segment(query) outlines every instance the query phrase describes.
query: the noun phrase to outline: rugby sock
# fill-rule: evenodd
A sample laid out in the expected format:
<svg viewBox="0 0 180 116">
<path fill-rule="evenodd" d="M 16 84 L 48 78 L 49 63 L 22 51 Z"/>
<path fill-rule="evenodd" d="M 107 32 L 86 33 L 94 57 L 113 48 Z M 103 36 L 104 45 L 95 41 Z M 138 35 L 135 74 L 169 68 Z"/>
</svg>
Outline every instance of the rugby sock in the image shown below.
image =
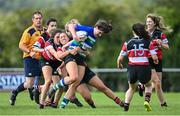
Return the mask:
<svg viewBox="0 0 180 116">
<path fill-rule="evenodd" d="M 28 91 L 32 92 L 34 88 L 35 87 L 30 87 L 32 88 L 28 88 Z"/>
<path fill-rule="evenodd" d="M 128 111 L 129 109 L 129 103 L 124 103 L 124 111 Z"/>
<path fill-rule="evenodd" d="M 120 105 L 122 101 L 121 101 L 119 97 L 117 97 L 114 99 L 115 103 Z"/>
<path fill-rule="evenodd" d="M 92 108 L 96 108 L 96 107 L 93 101 L 92 103 L 88 103 L 91 107 Z"/>
<path fill-rule="evenodd" d="M 38 89 L 39 77 L 40 76 L 35 76 L 34 85 L 35 89 Z"/>
<path fill-rule="evenodd" d="M 67 104 L 68 104 L 70 100 L 65 97 L 64 97 L 61 103 L 60 108 L 65 108 Z"/>
<path fill-rule="evenodd" d="M 24 83 L 21 83 L 17 88 L 17 89 L 12 92 L 17 95 L 18 93 L 23 91 L 27 89 L 25 88 L 24 87 Z"/>
<path fill-rule="evenodd" d="M 161 103 L 161 107 L 168 107 L 167 103 L 165 101 L 162 105 Z"/>
<path fill-rule="evenodd" d="M 151 95 L 152 94 L 148 92 L 146 93 L 145 94 L 145 101 L 150 102 Z"/>
<path fill-rule="evenodd" d="M 117 96 L 114 100 L 116 104 L 121 105 L 119 106 L 124 107 L 124 102 L 120 100 L 119 96 L 118 98 Z"/>
<path fill-rule="evenodd" d="M 58 90 L 59 88 L 64 87 L 66 86 L 64 82 L 64 79 L 61 79 L 58 83 L 53 86 L 54 91 L 55 90 Z"/>
</svg>

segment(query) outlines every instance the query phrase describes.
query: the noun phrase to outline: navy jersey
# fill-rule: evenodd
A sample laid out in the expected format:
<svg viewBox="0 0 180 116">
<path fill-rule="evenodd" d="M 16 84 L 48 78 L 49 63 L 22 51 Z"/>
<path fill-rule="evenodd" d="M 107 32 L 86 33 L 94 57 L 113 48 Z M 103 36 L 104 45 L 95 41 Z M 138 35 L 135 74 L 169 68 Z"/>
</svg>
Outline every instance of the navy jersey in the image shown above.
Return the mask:
<svg viewBox="0 0 180 116">
<path fill-rule="evenodd" d="M 152 42 L 153 42 L 156 47 L 157 48 L 155 48 L 157 53 L 158 59 L 162 60 L 162 51 L 161 46 L 157 45 L 156 39 L 157 41 L 157 39 L 161 39 L 161 40 L 163 44 L 168 44 L 168 40 L 165 34 L 164 33 L 163 34 L 161 30 L 157 29 L 156 28 L 153 32 L 153 33 L 150 34 Z"/>
<path fill-rule="evenodd" d="M 126 56 L 127 54 L 129 61 L 129 63 L 127 64 L 132 65 L 149 65 L 148 56 L 150 51 L 151 54 L 156 54 L 155 49 L 153 44 L 149 44 L 151 43 L 149 40 L 137 37 L 133 37 L 135 38 L 132 38 L 124 43 L 122 49 L 120 53 L 121 56 Z"/>
<path fill-rule="evenodd" d="M 52 56 L 54 55 L 49 52 L 49 48 L 52 48 L 56 51 L 62 51 L 62 49 L 60 45 L 56 45 L 54 44 L 54 40 L 55 39 L 51 38 L 49 40 L 45 42 L 45 45 L 44 50 L 42 54 L 43 57 L 47 60 L 56 60 L 54 56 Z"/>
</svg>

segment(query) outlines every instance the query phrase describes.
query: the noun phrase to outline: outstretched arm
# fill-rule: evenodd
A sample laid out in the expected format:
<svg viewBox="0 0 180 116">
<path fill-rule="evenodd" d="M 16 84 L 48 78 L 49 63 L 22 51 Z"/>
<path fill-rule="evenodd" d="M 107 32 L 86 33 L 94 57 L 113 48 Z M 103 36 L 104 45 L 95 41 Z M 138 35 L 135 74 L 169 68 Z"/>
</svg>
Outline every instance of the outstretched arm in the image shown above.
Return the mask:
<svg viewBox="0 0 180 116">
<path fill-rule="evenodd" d="M 119 55 L 118 59 L 117 60 L 117 67 L 121 69 L 123 68 L 123 66 L 121 62 L 123 61 L 124 57 L 125 56 Z"/>
<path fill-rule="evenodd" d="M 80 38 L 76 35 L 76 31 L 75 28 L 77 24 L 68 24 L 67 26 L 69 31 L 71 32 L 73 39 L 78 40 L 76 41 L 80 41 Z"/>
</svg>

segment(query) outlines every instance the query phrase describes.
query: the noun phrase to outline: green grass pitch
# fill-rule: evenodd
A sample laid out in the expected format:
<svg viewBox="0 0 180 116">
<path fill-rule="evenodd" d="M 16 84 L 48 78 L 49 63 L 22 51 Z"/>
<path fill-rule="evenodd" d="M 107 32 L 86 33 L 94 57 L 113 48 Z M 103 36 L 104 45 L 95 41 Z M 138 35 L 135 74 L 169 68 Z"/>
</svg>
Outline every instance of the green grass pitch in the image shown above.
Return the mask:
<svg viewBox="0 0 180 116">
<path fill-rule="evenodd" d="M 78 93 L 77 96 L 83 104 L 84 106 L 81 108 L 76 107 L 74 104 L 69 103 L 69 105 L 64 109 L 59 109 L 61 108 L 54 109 L 50 107 L 45 107 L 45 109 L 39 109 L 35 102 L 30 100 L 29 96 L 27 92 L 20 93 L 17 98 L 17 100 L 15 106 L 10 106 L 8 101 L 10 94 L 10 92 L 1 92 L 0 95 L 0 115 L 180 115 L 180 93 L 165 93 L 165 98 L 167 99 L 168 107 L 166 108 L 161 108 L 159 104 L 159 102 L 155 93 L 152 94 L 151 101 L 152 111 L 150 112 L 146 112 L 143 105 L 144 99 L 144 98 L 139 96 L 137 92 L 135 93 L 128 112 L 124 112 L 122 108 L 117 105 L 111 100 L 104 95 L 103 93 L 97 92 L 92 92 L 92 96 L 97 108 L 95 109 L 90 108 L 88 105 L 82 98 Z M 116 92 L 116 93 L 120 98 L 124 99 L 124 97 L 125 93 L 120 92 Z"/>
</svg>

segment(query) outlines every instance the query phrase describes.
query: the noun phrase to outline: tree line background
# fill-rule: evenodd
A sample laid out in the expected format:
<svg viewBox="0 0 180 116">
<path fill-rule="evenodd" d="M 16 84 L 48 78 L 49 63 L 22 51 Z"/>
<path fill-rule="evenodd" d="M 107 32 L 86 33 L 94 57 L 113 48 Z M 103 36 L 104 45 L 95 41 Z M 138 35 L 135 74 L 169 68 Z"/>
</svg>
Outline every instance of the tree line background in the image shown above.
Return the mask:
<svg viewBox="0 0 180 116">
<path fill-rule="evenodd" d="M 64 24 L 69 20 L 73 18 L 77 18 L 81 24 L 90 25 L 94 25 L 97 20 L 101 18 L 111 21 L 113 26 L 113 31 L 99 39 L 97 43 L 91 52 L 91 54 L 87 62 L 90 67 L 95 68 L 116 68 L 116 60 L 119 54 L 123 42 L 132 36 L 131 28 L 132 24 L 139 22 L 145 23 L 145 16 L 149 13 L 155 13 L 164 17 L 166 24 L 170 26 L 174 31 L 170 34 L 165 32 L 167 35 L 169 41 L 170 49 L 169 51 L 164 51 L 163 60 L 163 67 L 170 68 L 177 68 L 180 66 L 180 62 L 179 60 L 180 56 L 178 50 L 180 47 L 180 12 L 178 11 L 180 6 L 178 0 L 118 0 L 58 0 L 0 0 L 0 67 L 23 67 L 22 56 L 22 52 L 19 50 L 18 45 L 19 41 L 24 30 L 25 29 L 32 24 L 31 20 L 31 16 L 34 11 L 39 10 L 43 13 L 44 17 L 44 27 L 45 25 L 45 21 L 50 17 L 54 17 L 58 19 L 58 23 L 60 28 L 64 28 Z M 178 87 L 178 80 L 180 80 L 177 74 L 165 74 L 164 84 L 170 86 L 165 90 L 169 90 L 180 91 L 180 87 Z M 170 77 L 173 76 L 173 79 L 167 77 Z M 125 66 L 127 63 L 124 63 Z"/>
</svg>

